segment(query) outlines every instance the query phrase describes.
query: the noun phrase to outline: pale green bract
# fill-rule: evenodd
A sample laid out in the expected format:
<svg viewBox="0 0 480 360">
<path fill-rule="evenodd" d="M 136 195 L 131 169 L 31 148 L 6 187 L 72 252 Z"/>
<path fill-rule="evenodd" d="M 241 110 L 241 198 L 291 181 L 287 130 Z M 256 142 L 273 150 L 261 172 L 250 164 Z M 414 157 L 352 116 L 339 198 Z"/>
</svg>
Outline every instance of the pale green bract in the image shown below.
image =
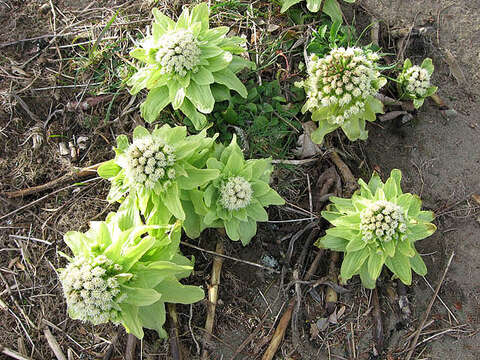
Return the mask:
<svg viewBox="0 0 480 360">
<path fill-rule="evenodd" d="M 245 247 L 257 232 L 257 221 L 268 221 L 268 215 L 264 208 L 269 205 L 282 205 L 286 202 L 269 185 L 270 177 L 273 170 L 270 159 L 246 160 L 234 136 L 231 143 L 228 147 L 218 146 L 216 152 L 216 157 L 208 158 L 207 167 L 212 170 L 219 170 L 220 176 L 201 189 L 183 192 L 182 201 L 184 207 L 189 209 L 187 218 L 184 224 L 184 228 L 188 236 L 192 238 L 198 237 L 205 228 L 225 228 L 227 234 L 230 239 L 236 241 L 240 240 Z"/>
<path fill-rule="evenodd" d="M 89 230 L 85 233 L 72 231 L 65 234 L 64 240 L 73 253 L 73 258 L 63 255 L 70 261 L 64 269 L 59 269 L 59 276 L 67 302 L 68 312 L 71 318 L 90 322 L 95 325 L 111 321 L 116 324 L 122 324 L 128 332 L 139 338 L 143 337 L 143 327 L 156 330 L 161 337 L 168 336 L 163 327 L 165 320 L 165 302 L 189 304 L 201 300 L 205 295 L 200 287 L 182 285 L 178 280 L 190 275 L 194 263 L 179 253 L 180 232 L 180 223 L 166 226 L 148 226 L 143 223 L 137 210 L 127 201 L 117 213 L 110 213 L 105 221 L 91 222 Z"/>
<path fill-rule="evenodd" d="M 342 16 L 342 12 L 338 3 L 337 0 L 306 0 L 307 4 L 307 9 L 312 12 L 318 12 L 323 2 L 323 6 L 322 11 L 328 15 L 332 20 L 333 22 L 338 21 L 341 23 L 343 20 Z M 305 0 L 283 0 L 282 4 L 281 13 L 285 12 L 292 6 Z M 354 3 L 356 0 L 344 0 L 345 2 L 350 3 Z"/>
<path fill-rule="evenodd" d="M 318 128 L 311 135 L 313 141 L 318 144 L 322 143 L 325 135 L 340 127 L 351 142 L 359 139 L 364 140 L 368 137 L 368 132 L 365 128 L 367 120 L 372 122 L 376 120 L 376 113 L 383 113 L 383 104 L 375 96 L 380 88 L 385 85 L 386 79 L 381 77 L 376 65 L 379 56 L 374 52 L 354 47 L 344 48 L 333 48 L 327 56 L 320 58 L 313 53 L 307 68 L 308 77 L 305 81 L 295 84 L 306 89 L 307 100 L 301 112 L 311 111 L 312 115 L 312 120 L 318 122 Z"/>
<path fill-rule="evenodd" d="M 316 246 L 346 253 L 341 268 L 341 278 L 344 283 L 355 275 L 360 275 L 362 283 L 366 288 L 375 288 L 377 279 L 380 274 L 384 264 L 406 285 L 410 285 L 412 280 L 412 269 L 418 274 L 423 276 L 427 273 L 427 269 L 422 259 L 415 248 L 414 242 L 425 238 L 433 234 L 437 228 L 431 222 L 434 217 L 432 211 L 421 211 L 421 201 L 418 196 L 402 192 L 401 185 L 401 170 L 393 169 L 389 178 L 384 184 L 375 172 L 367 185 L 363 180 L 359 180 L 360 189 L 349 199 L 330 197 L 331 203 L 321 215 L 335 227 L 326 230 L 326 235 L 317 241 Z"/>
<path fill-rule="evenodd" d="M 199 187 L 218 177 L 220 170 L 212 169 L 205 169 L 205 164 L 212 149 L 215 138 L 208 138 L 205 131 L 193 136 L 187 136 L 186 127 L 172 127 L 165 125 L 150 132 L 146 129 L 140 126 L 133 131 L 133 142 L 131 145 L 124 134 L 117 138 L 116 158 L 98 167 L 98 175 L 111 181 L 111 188 L 107 198 L 110 202 L 121 201 L 129 194 L 135 199 L 137 205 L 144 216 L 155 216 L 155 219 L 148 219 L 148 223 L 161 224 L 169 223 L 171 215 L 180 220 L 185 220 L 186 216 L 180 201 L 180 192 L 184 190 L 191 190 Z"/>
<path fill-rule="evenodd" d="M 183 11 L 176 23 L 157 9 L 153 9 L 154 21 L 152 25 L 152 34 L 147 35 L 140 47 L 131 51 L 130 55 L 144 64 L 128 81 L 132 95 L 147 87 L 149 91 L 145 101 L 141 106 L 141 113 L 147 122 L 155 121 L 163 109 L 170 103 L 175 110 L 181 110 L 191 121 L 197 130 L 203 129 L 208 124 L 204 114 L 212 112 L 215 102 L 230 98 L 230 90 L 237 91 L 242 97 L 247 97 L 247 90 L 236 75 L 241 69 L 252 66 L 252 63 L 235 54 L 246 52 L 242 46 L 244 39 L 237 37 L 226 37 L 230 27 L 209 28 L 209 7 L 203 3 L 194 7 L 191 12 L 187 8 Z"/>
<path fill-rule="evenodd" d="M 415 108 L 418 109 L 423 105 L 425 99 L 435 93 L 439 89 L 435 86 L 432 86 L 430 80 L 434 70 L 433 64 L 431 58 L 425 58 L 420 66 L 416 65 L 413 65 L 409 58 L 404 61 L 403 68 L 397 79 L 398 88 L 401 99 L 407 99 L 412 100 Z"/>
</svg>

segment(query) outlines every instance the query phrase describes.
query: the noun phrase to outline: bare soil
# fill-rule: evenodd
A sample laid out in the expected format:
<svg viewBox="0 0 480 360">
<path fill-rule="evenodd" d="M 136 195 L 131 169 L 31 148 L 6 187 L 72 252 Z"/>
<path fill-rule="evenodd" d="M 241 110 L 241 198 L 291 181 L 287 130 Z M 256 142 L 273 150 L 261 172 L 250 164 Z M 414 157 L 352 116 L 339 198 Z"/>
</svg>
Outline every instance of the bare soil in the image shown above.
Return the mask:
<svg viewBox="0 0 480 360">
<path fill-rule="evenodd" d="M 480 355 L 478 328 L 480 324 L 480 246 L 480 204 L 471 197 L 480 194 L 480 102 L 480 1 L 446 1 L 358 0 L 354 10 L 360 24 L 369 24 L 371 15 L 381 20 L 380 40 L 394 48 L 397 40 L 390 35 L 394 29 L 424 29 L 409 35 L 404 55 L 417 61 L 427 56 L 433 59 L 435 67 L 434 83 L 439 86 L 439 96 L 458 113 L 454 118 L 429 100 L 409 124 L 375 122 L 369 129 L 369 140 L 358 144 L 338 143 L 345 161 L 357 176 L 367 178 L 374 169 L 386 177 L 392 168 L 400 168 L 404 175 L 403 190 L 421 195 L 425 207 L 435 212 L 438 232 L 418 245 L 430 271 L 425 279 L 435 288 L 453 251 L 455 256 L 439 294 L 445 305 L 436 300 L 417 353 L 419 359 L 479 359 Z M 115 98 L 83 112 L 65 110 L 68 102 L 110 92 L 91 93 L 83 87 L 57 87 L 66 84 L 89 84 L 93 70 L 79 71 L 73 59 L 78 53 L 68 50 L 75 36 L 52 38 L 18 41 L 53 33 L 54 21 L 50 10 L 40 11 L 49 1 L 0 1 L 0 192 L 16 190 L 45 183 L 76 167 L 84 167 L 111 158 L 115 135 L 129 132 L 142 121 L 126 90 L 122 89 Z M 104 201 L 109 183 L 94 180 L 79 186 L 52 193 L 61 187 L 20 199 L 8 199 L 0 193 L 0 344 L 35 359 L 53 359 L 54 355 L 44 336 L 44 328 L 49 327 L 65 354 L 74 359 L 103 358 L 113 338 L 118 335 L 113 358 L 125 359 L 126 336 L 121 329 L 110 325 L 93 326 L 69 319 L 55 269 L 65 264 L 56 251 L 67 251 L 61 237 L 68 230 L 86 230 L 89 221 L 101 219 L 116 207 Z M 306 227 L 306 223 L 263 223 L 254 241 L 244 249 L 240 244 L 226 242 L 226 254 L 254 262 L 273 261 L 286 275 L 267 273 L 240 262 L 224 261 L 214 337 L 206 346 L 211 350 L 211 359 L 230 359 L 252 332 L 256 332 L 236 359 L 260 359 L 267 346 L 278 321 L 295 291 L 291 275 L 308 234 L 298 237 L 290 261 L 286 261 L 293 236 Z M 354 279 L 345 288 L 350 292 L 339 295 L 334 317 L 324 330 L 316 331 L 326 315 L 324 303 L 327 286 L 319 286 L 316 294 L 305 294 L 303 315 L 298 321 L 300 338 L 294 341 L 290 328 L 277 355 L 279 359 L 373 359 L 372 310 L 371 294 Z M 75 31 L 84 26 L 79 42 L 98 38 L 103 26 L 94 26 L 95 21 L 105 23 L 120 9 L 121 22 L 133 24 L 114 27 L 105 35 L 120 38 L 134 35 L 149 23 L 151 5 L 146 1 L 85 1 L 54 0 L 56 25 L 86 22 L 72 27 Z M 395 282 L 385 273 L 378 284 L 384 327 L 385 351 L 378 359 L 404 359 L 407 339 L 417 327 L 433 294 L 424 279 L 417 277 L 407 292 L 413 314 L 406 322 L 399 313 Z M 291 209 L 309 209 L 309 193 L 316 192 L 315 181 L 331 164 L 327 159 L 290 171 L 282 167 L 275 173 L 276 182 L 291 205 L 286 209 L 270 209 L 270 217 L 277 220 L 309 215 L 293 213 Z M 206 307 L 205 302 L 178 307 L 181 330 L 180 339 L 190 360 L 198 358 L 196 340 L 201 347 Z M 155 333 L 147 331 L 136 358 L 171 359 L 168 341 L 159 341 Z M 196 257 L 195 273 L 188 281 L 193 284 L 208 286 L 212 260 L 210 256 L 183 246 L 182 252 Z M 74 143 L 79 136 L 87 136 L 87 148 L 79 149 L 76 157 L 60 154 L 59 143 Z M 211 250 L 215 247 L 215 233 L 207 231 L 196 245 Z M 330 253 L 325 252 L 314 280 L 321 279 L 328 273 Z M 181 1 L 161 2 L 157 6 L 173 12 L 180 10 Z M 310 247 L 303 267 L 304 272 L 315 256 L 316 249 Z M 38 149 L 32 148 L 36 134 L 44 141 Z M 284 64 L 281 58 L 272 67 L 272 74 Z M 260 1 L 261 9 L 273 7 Z M 269 21 L 277 23 L 275 12 Z M 3 218 L 26 204 L 25 208 Z M 247 39 L 254 38 L 249 28 Z M 120 48 L 120 56 L 129 49 Z M 136 110 L 124 115 L 124 109 Z M 307 173 L 312 186 L 307 186 Z M 446 306 L 458 321 L 447 312 Z"/>
</svg>

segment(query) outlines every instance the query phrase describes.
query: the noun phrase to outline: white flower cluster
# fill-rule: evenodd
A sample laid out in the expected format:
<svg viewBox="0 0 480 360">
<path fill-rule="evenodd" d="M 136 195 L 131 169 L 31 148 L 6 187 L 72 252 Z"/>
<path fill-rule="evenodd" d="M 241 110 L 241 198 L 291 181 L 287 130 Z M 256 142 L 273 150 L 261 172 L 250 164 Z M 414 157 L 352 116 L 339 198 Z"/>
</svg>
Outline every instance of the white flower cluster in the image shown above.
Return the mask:
<svg viewBox="0 0 480 360">
<path fill-rule="evenodd" d="M 406 220 L 403 209 L 399 206 L 390 202 L 382 200 L 374 202 L 369 208 L 363 210 L 360 214 L 361 223 L 360 228 L 362 232 L 364 241 L 369 242 L 376 238 L 382 241 L 387 242 L 399 237 L 401 239 L 407 228 L 406 224 Z"/>
<path fill-rule="evenodd" d="M 246 207 L 250 204 L 253 192 L 252 188 L 249 182 L 242 177 L 238 176 L 229 178 L 228 181 L 223 184 L 220 190 L 220 198 L 219 202 L 224 208 L 230 211 L 241 209 Z"/>
<path fill-rule="evenodd" d="M 427 70 L 416 65 L 409 68 L 403 75 L 403 84 L 407 92 L 412 95 L 416 97 L 423 97 L 426 93 L 428 89 L 431 85 L 430 80 L 430 75 Z"/>
<path fill-rule="evenodd" d="M 172 166 L 175 164 L 176 157 L 172 146 L 159 142 L 155 142 L 152 137 L 145 137 L 134 141 L 127 150 L 128 162 L 126 170 L 127 177 L 131 179 L 131 182 L 142 185 L 149 189 L 153 189 L 159 181 L 162 186 L 165 191 L 170 185 L 172 180 L 176 177 L 176 173 Z"/>
<path fill-rule="evenodd" d="M 380 58 L 376 53 L 370 52 L 354 47 L 345 48 L 341 47 L 333 49 L 326 57 L 320 58 L 315 54 L 311 56 L 307 71 L 309 76 L 304 83 L 307 95 L 306 107 L 313 112 L 323 107 L 330 106 L 338 106 L 338 110 L 331 114 L 327 120 L 329 123 L 341 125 L 351 117 L 364 111 L 366 98 L 377 93 L 379 88 L 378 81 L 380 74 L 376 69 L 375 62 Z"/>
<path fill-rule="evenodd" d="M 172 32 L 164 35 L 158 40 L 159 47 L 155 56 L 156 61 L 162 66 L 161 72 L 165 74 L 175 73 L 182 77 L 186 76 L 188 70 L 197 71 L 197 67 L 200 62 L 201 51 L 198 45 L 198 43 L 191 31 L 183 30 Z"/>
<path fill-rule="evenodd" d="M 112 276 L 121 270 L 121 266 L 112 262 L 104 256 L 99 256 L 94 259 L 81 257 L 75 258 L 66 268 L 61 271 L 59 276 L 62 284 L 68 307 L 79 319 L 93 323 L 95 325 L 108 322 L 109 321 L 118 322 L 118 312 L 115 307 L 115 303 L 122 302 L 118 281 Z"/>
</svg>

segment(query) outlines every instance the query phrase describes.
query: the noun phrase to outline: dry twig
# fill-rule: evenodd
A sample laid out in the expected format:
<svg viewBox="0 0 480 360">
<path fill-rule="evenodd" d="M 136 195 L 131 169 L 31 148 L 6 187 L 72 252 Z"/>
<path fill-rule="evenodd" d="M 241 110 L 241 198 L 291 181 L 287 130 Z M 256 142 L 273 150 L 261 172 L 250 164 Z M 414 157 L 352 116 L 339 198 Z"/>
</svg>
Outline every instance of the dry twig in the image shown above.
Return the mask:
<svg viewBox="0 0 480 360">
<path fill-rule="evenodd" d="M 0 353 L 4 355 L 13 359 L 20 360 L 31 360 L 30 358 L 26 357 L 19 353 L 15 351 L 0 345 Z"/>
<path fill-rule="evenodd" d="M 210 286 L 208 290 L 207 316 L 205 324 L 205 328 L 204 347 L 202 354 L 202 360 L 206 360 L 209 358 L 208 353 L 206 347 L 212 335 L 214 322 L 215 318 L 215 314 L 216 306 L 218 298 L 218 289 L 220 282 L 220 278 L 223 261 L 223 258 L 219 257 L 215 257 L 213 261 L 212 273 Z M 223 236 L 221 235 L 217 238 L 216 253 L 218 254 L 224 254 Z"/>
<path fill-rule="evenodd" d="M 416 329 L 416 334 L 412 344 L 405 360 L 410 360 L 415 350 L 420 334 L 429 315 L 432 307 L 447 273 L 452 261 L 455 254 L 456 253 L 452 252 L 443 274 L 437 286 L 434 294 L 428 305 L 427 309 L 419 326 L 417 330 Z"/>
<path fill-rule="evenodd" d="M 381 313 L 377 288 L 374 288 L 372 292 L 372 296 L 373 308 L 372 315 L 374 319 L 373 335 L 375 342 L 375 349 L 377 352 L 377 354 L 381 354 L 383 349 L 384 340 L 383 331 L 383 327 Z"/>
<path fill-rule="evenodd" d="M 138 340 L 134 335 L 130 334 L 128 334 L 127 342 L 125 352 L 125 356 L 126 360 L 135 360 L 136 358 L 135 353 Z"/>
<path fill-rule="evenodd" d="M 170 346 L 172 357 L 173 360 L 182 360 L 183 358 L 179 339 L 178 318 L 176 310 L 176 307 L 174 303 L 168 303 L 167 305 L 168 309 L 168 313 L 170 321 L 170 332 L 169 336 Z"/>
<path fill-rule="evenodd" d="M 292 298 L 289 303 L 287 309 L 280 320 L 271 341 L 269 346 L 263 356 L 261 360 L 272 360 L 276 352 L 284 337 L 287 327 L 290 322 L 292 315 L 293 310 L 295 303 L 295 298 Z"/>
<path fill-rule="evenodd" d="M 20 190 L 16 191 L 2 193 L 8 198 L 12 198 L 21 197 L 29 195 L 50 189 L 69 182 L 76 182 L 83 179 L 96 175 L 98 167 L 104 163 L 99 163 L 97 164 L 83 168 L 74 170 L 58 178 L 46 183 L 41 185 Z"/>
<path fill-rule="evenodd" d="M 60 347 L 56 339 L 51 332 L 48 327 L 44 327 L 44 334 L 51 349 L 55 355 L 55 357 L 59 360 L 67 360 L 66 356 L 65 356 Z"/>
</svg>

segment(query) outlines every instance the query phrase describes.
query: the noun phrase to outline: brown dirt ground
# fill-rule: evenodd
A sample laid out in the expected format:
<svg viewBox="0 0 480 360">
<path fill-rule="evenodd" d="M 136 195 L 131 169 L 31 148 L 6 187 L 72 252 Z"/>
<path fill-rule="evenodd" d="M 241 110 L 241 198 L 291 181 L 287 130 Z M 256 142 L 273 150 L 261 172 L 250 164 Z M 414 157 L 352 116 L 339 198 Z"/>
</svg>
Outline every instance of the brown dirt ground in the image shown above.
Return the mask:
<svg viewBox="0 0 480 360">
<path fill-rule="evenodd" d="M 375 168 L 386 176 L 392 168 L 400 168 L 404 174 L 404 190 L 421 194 L 425 207 L 437 212 L 438 233 L 419 244 L 429 269 L 428 281 L 435 288 L 452 250 L 456 254 L 439 295 L 463 326 L 426 345 L 418 359 L 478 359 L 480 355 L 478 328 L 480 324 L 479 233 L 479 204 L 470 199 L 472 194 L 480 194 L 480 135 L 478 91 L 480 83 L 480 1 L 445 1 L 359 0 L 360 15 L 371 14 L 384 21 L 380 31 L 386 43 L 395 43 L 388 36 L 388 29 L 414 26 L 427 28 L 425 35 L 412 37 L 406 55 L 418 60 L 426 56 L 432 57 L 436 68 L 434 82 L 440 87 L 439 94 L 459 115 L 448 119 L 431 101 L 427 101 L 413 123 L 400 127 L 393 124 L 371 125 L 368 142 L 344 147 L 349 164 L 358 176 L 366 176 Z M 55 270 L 64 264 L 55 251 L 65 251 L 61 234 L 70 229 L 85 230 L 89 220 L 102 218 L 115 208 L 104 201 L 108 183 L 95 181 L 79 188 L 66 189 L 0 222 L 0 299 L 8 305 L 8 311 L 0 307 L 0 344 L 16 350 L 24 346 L 34 359 L 52 359 L 53 355 L 43 335 L 43 328 L 48 324 L 65 353 L 70 349 L 74 360 L 99 358 L 119 329 L 109 325 L 94 327 L 68 319 Z M 114 134 L 127 133 L 142 120 L 134 113 L 122 119 L 119 115 L 129 102 L 128 94 L 120 92 L 110 118 L 121 118 L 106 125 L 88 126 L 86 121 L 105 118 L 106 106 L 83 113 L 63 113 L 51 119 L 45 133 L 50 135 L 39 152 L 31 148 L 31 130 L 37 123 L 9 93 L 23 89 L 36 78 L 32 88 L 48 87 L 60 83 L 48 68 L 59 70 L 55 46 L 22 70 L 17 67 L 49 43 L 49 38 L 1 48 L 0 61 L 4 76 L 0 74 L 0 192 L 41 184 L 56 178 L 74 166 L 87 166 L 109 158 Z M 254 359 L 261 356 L 273 331 L 272 327 L 294 291 L 282 292 L 278 276 L 258 271 L 244 264 L 225 261 L 214 338 L 209 345 L 212 350 L 212 359 L 229 359 L 238 347 L 257 327 L 263 315 L 267 314 L 266 321 L 238 359 Z M 326 359 L 329 352 L 336 359 L 355 358 L 349 349 L 353 339 L 357 344 L 357 359 L 371 358 L 371 295 L 354 279 L 349 285 L 351 292 L 340 296 L 337 311 L 345 310 L 344 315 L 317 337 L 313 336 L 314 352 L 305 345 L 312 323 L 322 317 L 325 309 L 310 297 L 305 298 L 306 322 L 301 322 L 301 344 L 293 343 L 290 330 L 278 354 L 278 359 Z M 386 347 L 392 351 L 384 358 L 401 360 L 406 356 L 393 351 L 403 344 L 401 337 L 410 334 L 416 327 L 433 293 L 418 276 L 408 292 L 414 314 L 410 322 L 403 322 L 388 294 L 394 284 L 385 276 L 380 283 L 380 298 L 384 319 Z M 40 13 L 39 8 L 48 1 L 0 1 L 0 43 L 52 33 L 51 17 Z M 258 262 L 266 255 L 272 256 L 290 271 L 295 262 L 284 264 L 290 236 L 301 229 L 302 225 L 263 224 L 255 241 L 244 250 L 239 244 L 226 243 L 226 253 L 243 259 Z M 42 122 L 56 109 L 63 108 L 67 101 L 78 99 L 79 90 L 32 91 L 27 89 L 19 95 Z M 292 192 L 286 195 L 295 204 L 308 209 L 308 191 L 305 185 L 305 173 L 313 180 L 330 165 L 323 161 L 319 168 L 305 167 L 296 173 L 278 171 L 278 183 L 294 184 Z M 192 312 L 191 325 L 197 340 L 201 340 L 206 304 L 201 302 L 191 307 L 179 307 L 182 342 L 192 355 L 197 352 L 188 324 Z M 148 18 L 149 8 L 146 1 L 105 1 L 93 1 L 91 16 L 104 20 L 113 16 L 115 6 L 126 6 L 129 20 Z M 154 333 L 148 331 L 142 343 L 143 359 L 170 359 L 168 342 L 158 341 Z M 80 135 L 89 136 L 88 147 L 76 161 L 59 155 L 58 142 L 68 142 Z M 207 287 L 212 258 L 184 247 L 185 254 L 194 254 L 197 260 L 196 271 L 189 282 Z M 432 310 L 432 334 L 455 325 L 442 305 L 437 301 Z M 74 11 L 87 7 L 92 1 L 54 0 L 60 12 L 57 16 L 75 16 L 82 21 L 82 14 Z M 10 201 L 0 196 L 0 217 L 50 192 Z M 123 359 L 126 338 L 121 332 L 114 358 Z M 213 250 L 215 243 L 211 233 L 206 233 L 199 245 Z M 18 235 L 47 240 L 50 244 L 13 238 L 8 235 Z M 318 278 L 327 273 L 328 259 L 327 255 L 320 263 Z M 272 210 L 270 216 L 274 218 L 291 215 L 287 210 Z M 308 265 L 315 255 L 313 250 L 306 259 Z M 453 53 L 454 63 L 446 55 L 446 49 Z M 120 36 L 124 33 L 112 31 L 111 35 Z M 70 40 L 62 41 L 58 45 L 68 45 Z M 69 66 L 64 72 L 75 74 Z"/>
</svg>

